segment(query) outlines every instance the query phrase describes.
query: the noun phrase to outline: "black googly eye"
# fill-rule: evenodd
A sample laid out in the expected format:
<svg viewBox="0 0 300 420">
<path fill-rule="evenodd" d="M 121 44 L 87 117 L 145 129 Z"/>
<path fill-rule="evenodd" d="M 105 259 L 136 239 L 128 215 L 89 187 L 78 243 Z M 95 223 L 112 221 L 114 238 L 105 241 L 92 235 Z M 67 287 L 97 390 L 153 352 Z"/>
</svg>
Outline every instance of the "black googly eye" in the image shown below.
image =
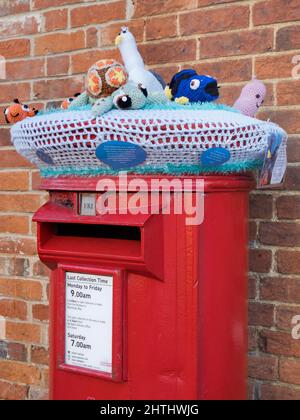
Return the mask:
<svg viewBox="0 0 300 420">
<path fill-rule="evenodd" d="M 29 111 L 29 106 L 27 105 L 23 105 L 22 108 L 24 111 Z"/>
<path fill-rule="evenodd" d="M 127 95 L 120 96 L 117 100 L 116 104 L 119 109 L 128 109 L 132 107 L 132 102 L 131 98 Z"/>
<path fill-rule="evenodd" d="M 74 100 L 74 98 L 69 98 L 68 101 L 68 103 L 72 103 Z"/>
</svg>

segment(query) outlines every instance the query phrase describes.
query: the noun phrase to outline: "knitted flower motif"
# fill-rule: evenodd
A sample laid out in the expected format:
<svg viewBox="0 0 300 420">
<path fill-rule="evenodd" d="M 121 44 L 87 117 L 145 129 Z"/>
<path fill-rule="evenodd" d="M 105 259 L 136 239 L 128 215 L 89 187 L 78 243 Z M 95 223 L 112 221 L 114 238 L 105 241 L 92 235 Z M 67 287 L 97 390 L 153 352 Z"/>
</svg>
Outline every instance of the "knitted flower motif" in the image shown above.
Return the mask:
<svg viewBox="0 0 300 420">
<path fill-rule="evenodd" d="M 107 71 L 106 76 L 106 80 L 109 85 L 116 88 L 119 88 L 125 85 L 127 81 L 128 77 L 127 73 L 125 70 L 125 68 L 119 65 L 116 65 Z"/>
<path fill-rule="evenodd" d="M 97 70 L 93 69 L 91 69 L 88 75 L 88 89 L 91 93 L 95 97 L 101 94 L 102 90 L 102 82 L 101 78 L 98 73 Z"/>
</svg>

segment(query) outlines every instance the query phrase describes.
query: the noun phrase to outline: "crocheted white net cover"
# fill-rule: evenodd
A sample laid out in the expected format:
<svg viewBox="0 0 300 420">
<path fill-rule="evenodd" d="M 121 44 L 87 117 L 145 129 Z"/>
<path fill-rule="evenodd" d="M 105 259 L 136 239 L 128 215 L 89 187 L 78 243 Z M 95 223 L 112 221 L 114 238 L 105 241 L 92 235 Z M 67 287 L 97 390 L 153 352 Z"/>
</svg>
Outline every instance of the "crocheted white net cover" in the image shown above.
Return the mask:
<svg viewBox="0 0 300 420">
<path fill-rule="evenodd" d="M 98 118 L 94 118 L 90 110 L 52 113 L 29 118 L 15 125 L 12 129 L 12 140 L 18 152 L 40 168 L 68 168 L 72 167 L 81 168 L 109 168 L 96 157 L 95 150 L 101 143 L 112 140 L 126 142 L 131 142 L 142 147 L 147 153 L 147 160 L 140 167 L 155 167 L 170 164 L 199 165 L 199 158 L 203 152 L 212 147 L 222 147 L 228 149 L 231 153 L 231 163 L 238 162 L 248 162 L 262 160 L 267 146 L 268 136 L 272 133 L 282 134 L 285 143 L 287 138 L 286 134 L 278 125 L 246 117 L 238 113 L 222 110 L 152 110 L 124 111 L 114 110 Z"/>
</svg>

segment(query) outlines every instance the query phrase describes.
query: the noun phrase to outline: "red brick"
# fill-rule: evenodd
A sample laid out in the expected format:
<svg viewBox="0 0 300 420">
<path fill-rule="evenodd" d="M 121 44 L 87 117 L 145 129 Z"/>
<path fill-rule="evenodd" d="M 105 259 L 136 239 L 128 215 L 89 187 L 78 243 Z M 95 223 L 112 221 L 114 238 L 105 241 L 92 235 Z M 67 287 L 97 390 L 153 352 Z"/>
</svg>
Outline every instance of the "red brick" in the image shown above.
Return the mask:
<svg viewBox="0 0 300 420">
<path fill-rule="evenodd" d="M 67 56 L 48 57 L 47 60 L 47 75 L 50 76 L 57 76 L 64 75 L 68 74 L 70 65 L 70 57 L 66 55 Z"/>
<path fill-rule="evenodd" d="M 9 238 L 3 237 L 2 239 L 1 237 L 0 248 L 0 253 L 7 254 L 18 254 L 35 255 L 36 253 L 36 243 L 35 239 L 24 238 L 20 239 L 14 238 Z"/>
<path fill-rule="evenodd" d="M 287 106 L 298 105 L 300 102 L 300 80 L 298 81 L 294 81 L 284 82 L 278 83 L 277 88 L 277 100 L 278 106 Z M 300 33 L 300 29 L 299 27 L 299 31 Z"/>
<path fill-rule="evenodd" d="M 56 9 L 58 10 L 52 10 L 44 14 L 45 26 L 45 31 L 48 32 L 52 32 L 58 30 L 62 30 L 66 28 L 68 23 L 68 10 L 66 9 L 60 9 L 62 10 Z"/>
<path fill-rule="evenodd" d="M 14 39 L 10 40 L 0 41 L 0 55 L 4 56 L 6 59 L 10 58 L 23 57 L 27 57 L 30 53 L 30 40 L 28 39 Z"/>
<path fill-rule="evenodd" d="M 260 287 L 260 298 L 263 300 L 272 301 L 276 301 L 290 303 L 300 304 L 300 279 L 279 277 L 278 278 L 274 278 L 266 278 L 261 280 Z"/>
<path fill-rule="evenodd" d="M 10 321 L 6 323 L 6 339 L 11 340 L 28 343 L 34 343 L 39 344 L 41 337 L 41 330 L 39 325 L 37 325 L 26 323 L 18 323 Z"/>
<path fill-rule="evenodd" d="M 288 155 L 288 162 L 291 163 L 299 163 L 300 161 L 300 137 L 295 137 L 297 138 L 291 138 L 289 139 L 287 151 Z"/>
<path fill-rule="evenodd" d="M 286 360 L 282 359 L 280 362 L 279 370 L 280 380 L 287 383 L 293 384 L 300 385 L 300 361 L 292 360 Z"/>
<path fill-rule="evenodd" d="M 235 60 L 237 59 L 228 59 L 219 61 L 202 62 L 194 66 L 195 70 L 201 74 L 205 74 L 212 75 L 218 79 L 219 83 L 240 82 L 245 81 L 249 81 L 252 76 L 252 63 L 250 59 L 241 59 Z M 223 89 L 221 85 L 221 94 Z"/>
<path fill-rule="evenodd" d="M 281 330 L 285 330 L 291 332 L 291 331 L 294 326 L 292 322 L 293 322 L 293 318 L 297 316 L 299 317 L 300 315 L 300 306 L 291 306 L 281 305 L 283 306 L 278 306 L 276 310 L 276 327 Z"/>
<path fill-rule="evenodd" d="M 26 399 L 28 392 L 28 386 L 19 385 L 14 383 L 14 384 L 0 380 L 0 399 L 5 400 L 15 400 L 17 401 Z"/>
<path fill-rule="evenodd" d="M 250 302 L 249 305 L 249 325 L 254 326 L 259 326 L 270 327 L 273 325 L 274 321 L 274 305 L 269 304 L 265 304 L 257 302 Z"/>
<path fill-rule="evenodd" d="M 218 10 L 212 9 L 193 11 L 189 13 L 180 15 L 179 19 L 180 29 L 180 34 L 186 36 L 186 35 L 210 33 L 215 32 L 220 32 L 232 29 L 240 29 L 249 27 L 250 11 L 249 6 L 235 6 L 220 8 Z"/>
<path fill-rule="evenodd" d="M 258 223 L 254 221 L 250 221 L 249 224 L 249 240 L 252 241 L 257 241 L 258 237 Z"/>
<path fill-rule="evenodd" d="M 33 319 L 35 320 L 44 321 L 48 321 L 49 319 L 49 307 L 48 305 L 36 304 L 38 305 L 33 305 L 32 310 Z"/>
<path fill-rule="evenodd" d="M 300 389 L 297 389 L 292 387 L 284 386 L 270 383 L 266 383 L 261 385 L 261 400 L 273 401 L 277 401 L 282 400 L 280 401 L 300 400 Z"/>
<path fill-rule="evenodd" d="M 0 370 L 2 379 L 10 381 L 13 381 L 29 385 L 38 384 L 40 379 L 40 373 L 38 368 L 33 366 L 28 365 L 16 362 L 4 361 L 0 361 Z"/>
<path fill-rule="evenodd" d="M 38 194 L 30 194 L 26 195 L 18 194 L 10 194 L 8 195 L 4 194 L 0 194 L 0 211 L 5 212 L 10 212 L 13 208 L 14 212 L 22 212 L 30 213 L 34 212 L 38 209 L 41 204 L 41 196 Z"/>
<path fill-rule="evenodd" d="M 6 75 L 9 80 L 19 80 L 39 78 L 45 76 L 45 63 L 43 59 L 35 59 L 31 60 L 28 59 L 24 60 L 13 62 L 8 62 L 6 66 Z"/>
<path fill-rule="evenodd" d="M 22 216 L 0 215 L 0 229 L 1 233 L 5 233 L 20 234 L 25 235 L 29 233 L 29 221 L 28 217 L 24 216 L 23 216 Z"/>
<path fill-rule="evenodd" d="M 290 134 L 298 134 L 300 131 L 300 110 L 283 110 L 279 108 L 273 111 L 269 110 L 266 112 L 260 112 L 257 117 L 264 120 L 269 120 L 279 125 L 284 129 Z"/>
<path fill-rule="evenodd" d="M 24 171 L 10 171 L 8 172 L 1 172 L 0 175 L 0 186 L 1 184 L 0 190 L 5 191 L 25 191 L 29 189 L 29 173 Z"/>
<path fill-rule="evenodd" d="M 300 48 L 300 36 L 299 25 L 295 25 L 293 26 L 285 27 L 278 30 L 277 35 L 276 45 L 276 49 L 279 51 L 284 51 L 296 49 Z"/>
<path fill-rule="evenodd" d="M 43 347 L 35 346 L 31 346 L 31 362 L 35 364 L 49 365 L 49 350 Z"/>
<path fill-rule="evenodd" d="M 85 25 L 98 24 L 104 23 L 113 20 L 118 20 L 125 19 L 126 15 L 126 4 L 124 0 L 116 2 L 105 4 L 100 4 L 88 6 L 75 8 L 71 10 L 71 27 L 81 27 Z"/>
<path fill-rule="evenodd" d="M 278 362 L 277 358 L 273 357 L 254 356 L 250 356 L 248 360 L 249 362 L 249 377 L 261 380 L 276 380 L 278 376 Z"/>
<path fill-rule="evenodd" d="M 273 198 L 271 195 L 263 194 L 252 194 L 250 198 L 250 217 L 254 219 L 254 218 L 259 219 L 270 219 L 272 218 L 273 210 Z"/>
<path fill-rule="evenodd" d="M 255 249 L 251 249 L 253 250 L 250 250 L 250 271 L 261 273 L 267 273 L 270 271 L 272 262 L 272 252 L 268 250 Z"/>
<path fill-rule="evenodd" d="M 273 55 L 255 57 L 255 74 L 257 78 L 262 79 L 292 78 L 292 72 L 293 66 L 292 61 L 295 54 L 271 54 Z"/>
<path fill-rule="evenodd" d="M 98 37 L 99 39 L 98 32 L 98 31 L 96 27 L 92 27 L 92 28 L 87 29 L 86 34 L 86 47 L 89 48 L 93 48 L 97 47 L 98 43 Z"/>
<path fill-rule="evenodd" d="M 282 196 L 278 198 L 276 203 L 277 209 L 277 215 L 279 219 L 287 219 L 291 220 L 296 219 L 300 219 L 300 196 L 295 196 L 289 195 L 287 196 Z"/>
<path fill-rule="evenodd" d="M 68 52 L 74 50 L 75 45 L 77 49 L 85 48 L 85 36 L 84 31 L 75 31 L 77 32 L 63 33 L 54 33 L 46 35 L 41 36 L 35 39 L 34 50 L 36 55 L 47 55 L 51 54 Z"/>
<path fill-rule="evenodd" d="M 249 298 L 250 299 L 255 299 L 257 291 L 256 289 L 257 289 L 256 285 L 257 281 L 255 277 L 250 277 L 249 280 L 248 284 L 248 288 L 249 294 L 248 292 Z"/>
<path fill-rule="evenodd" d="M 146 40 L 155 40 L 159 39 L 175 37 L 177 33 L 177 21 L 176 16 L 170 15 L 172 16 L 155 17 L 149 18 L 146 23 Z"/>
<path fill-rule="evenodd" d="M 300 226 L 298 223 L 272 222 L 266 222 L 260 223 L 259 236 L 260 242 L 265 245 L 284 246 L 288 246 L 293 247 L 300 246 Z"/>
<path fill-rule="evenodd" d="M 262 30 L 246 31 L 242 31 L 226 34 L 202 37 L 201 40 L 200 54 L 202 59 L 207 58 L 222 57 L 263 53 L 272 51 L 273 47 L 273 29 L 260 29 Z"/>
<path fill-rule="evenodd" d="M 16 14 L 20 13 L 27 12 L 30 10 L 30 0 L 22 0 L 20 3 L 20 0 L 2 0 L 2 2 L 0 12 L 0 16 L 4 16 L 12 14 Z"/>
<path fill-rule="evenodd" d="M 259 334 L 259 340 L 260 350 L 266 353 L 282 356 L 293 357 L 300 357 L 300 340 L 294 340 L 291 335 L 291 332 L 287 333 L 283 332 L 262 330 Z"/>
<path fill-rule="evenodd" d="M 198 4 L 198 0 L 184 0 L 186 1 L 178 0 L 135 0 L 135 10 L 134 17 L 157 15 L 165 13 L 178 12 L 176 11 L 188 10 L 196 8 Z"/>
<path fill-rule="evenodd" d="M 37 261 L 33 266 L 33 274 L 34 276 L 43 277 L 48 277 L 50 273 L 50 271 L 44 264 L 39 261 Z"/>
<path fill-rule="evenodd" d="M 18 298 L 26 300 L 39 301 L 42 299 L 42 286 L 40 282 L 27 279 L 22 280 L 18 279 L 10 278 L 0 278 L 0 294 L 4 296 Z"/>
<path fill-rule="evenodd" d="M 249 327 L 248 342 L 248 347 L 250 352 L 256 351 L 257 347 L 257 333 L 256 328 L 252 327 Z"/>
<path fill-rule="evenodd" d="M 75 77 L 71 78 L 57 79 L 45 80 L 34 82 L 33 88 L 35 97 L 41 99 L 45 99 L 64 98 L 73 96 L 76 92 L 82 92 L 84 89 L 84 82 L 82 77 Z"/>
<path fill-rule="evenodd" d="M 145 62 L 149 65 L 165 64 L 169 63 L 190 61 L 196 59 L 196 41 L 192 40 L 181 40 L 179 41 L 168 41 L 157 43 L 152 44 L 152 43 L 142 45 L 140 48 L 142 54 L 145 59 Z"/>
<path fill-rule="evenodd" d="M 27 350 L 25 345 L 24 344 L 16 343 L 12 343 L 1 341 L 0 342 L 0 358 L 3 359 L 18 361 L 26 361 L 27 359 Z"/>
<path fill-rule="evenodd" d="M 13 19 L 5 19 L 0 21 L 0 38 L 7 38 L 16 36 L 37 34 L 40 24 L 40 17 L 36 16 L 24 16 L 18 17 L 14 16 Z"/>
<path fill-rule="evenodd" d="M 266 0 L 253 5 L 253 19 L 254 25 L 262 25 L 278 23 L 282 22 L 295 21 L 300 19 L 300 15 L 299 0 Z"/>
<path fill-rule="evenodd" d="M 296 191 L 300 190 L 300 167 L 289 167 L 286 174 L 285 181 L 284 185 L 286 190 L 295 191 Z"/>
<path fill-rule="evenodd" d="M 26 320 L 27 316 L 27 306 L 25 302 L 17 301 L 16 300 L 0 299 L 0 316 L 2 316 L 6 318 L 25 320 Z"/>
<path fill-rule="evenodd" d="M 91 66 L 99 60 L 106 59 L 115 59 L 120 62 L 121 60 L 121 56 L 118 49 L 113 50 L 102 50 L 104 51 L 99 50 L 80 53 L 74 54 L 71 56 L 72 70 L 72 74 L 82 73 L 86 74 L 86 73 L 90 66 Z"/>
<path fill-rule="evenodd" d="M 1 84 L 0 97 L 0 102 L 5 103 L 10 103 L 16 98 L 18 98 L 23 101 L 26 101 L 30 99 L 30 84 L 28 83 L 19 83 L 15 84 L 9 83 L 11 84 Z M 2 119 L 2 123 L 4 123 L 5 122 L 4 117 L 5 116 L 1 115 Z M 4 159 L 3 155 L 2 157 L 1 155 L 2 159 Z"/>
<path fill-rule="evenodd" d="M 279 250 L 277 253 L 278 272 L 284 274 L 300 274 L 300 251 Z"/>
<path fill-rule="evenodd" d="M 11 141 L 10 130 L 7 128 L 0 128 L 0 147 L 2 146 L 6 146 L 11 145 Z M 1 186 L 1 181 L 0 184 Z"/>
</svg>

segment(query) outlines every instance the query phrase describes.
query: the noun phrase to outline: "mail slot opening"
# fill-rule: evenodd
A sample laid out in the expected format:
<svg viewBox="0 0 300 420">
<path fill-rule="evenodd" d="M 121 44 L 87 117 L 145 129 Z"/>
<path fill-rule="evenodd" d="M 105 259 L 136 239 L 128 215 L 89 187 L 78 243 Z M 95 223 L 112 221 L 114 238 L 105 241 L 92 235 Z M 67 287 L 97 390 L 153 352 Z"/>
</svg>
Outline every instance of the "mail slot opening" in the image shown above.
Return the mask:
<svg viewBox="0 0 300 420">
<path fill-rule="evenodd" d="M 101 225 L 92 225 L 70 224 L 56 224 L 56 235 L 62 237 L 87 238 L 110 239 L 114 239 L 132 241 L 141 241 L 141 231 L 139 227 L 127 226 Z"/>
</svg>

